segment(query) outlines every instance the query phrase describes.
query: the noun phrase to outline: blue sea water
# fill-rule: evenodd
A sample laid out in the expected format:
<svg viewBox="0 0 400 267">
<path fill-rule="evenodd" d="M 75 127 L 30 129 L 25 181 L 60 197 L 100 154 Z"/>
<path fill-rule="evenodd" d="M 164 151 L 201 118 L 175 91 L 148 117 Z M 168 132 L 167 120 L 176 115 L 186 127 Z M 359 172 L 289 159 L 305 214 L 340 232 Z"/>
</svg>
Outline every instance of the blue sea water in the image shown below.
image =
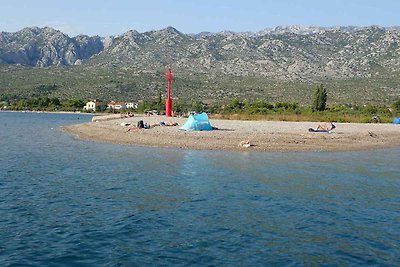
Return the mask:
<svg viewBox="0 0 400 267">
<path fill-rule="evenodd" d="M 75 139 L 61 132 L 59 126 L 89 121 L 92 116 L 79 114 L 11 113 L 1 112 L 0 118 L 0 266 L 251 266 L 400 266 L 400 148 L 359 152 L 321 153 L 240 153 L 171 149 L 94 143 Z"/>
</svg>

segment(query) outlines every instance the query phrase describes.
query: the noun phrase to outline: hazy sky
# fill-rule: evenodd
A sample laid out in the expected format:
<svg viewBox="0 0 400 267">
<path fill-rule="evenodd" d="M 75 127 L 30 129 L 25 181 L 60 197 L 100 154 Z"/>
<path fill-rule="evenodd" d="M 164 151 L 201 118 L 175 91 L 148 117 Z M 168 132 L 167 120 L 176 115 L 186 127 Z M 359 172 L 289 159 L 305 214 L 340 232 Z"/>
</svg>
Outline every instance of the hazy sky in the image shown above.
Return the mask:
<svg viewBox="0 0 400 267">
<path fill-rule="evenodd" d="M 227 1 L 209 0 L 130 0 L 63 0 L 0 0 L 0 31 L 14 32 L 29 26 L 50 26 L 58 29 L 72 36 L 80 33 L 84 34 L 105 36 L 121 34 L 128 30 L 133 29 L 141 32 L 173 26 L 183 33 L 198 33 L 204 31 L 214 32 L 224 30 L 239 31 L 257 31 L 269 27 L 275 27 L 280 25 L 321 26 L 366 26 L 370 25 L 391 26 L 400 25 L 400 0 L 297 0 L 231 0 Z"/>
</svg>

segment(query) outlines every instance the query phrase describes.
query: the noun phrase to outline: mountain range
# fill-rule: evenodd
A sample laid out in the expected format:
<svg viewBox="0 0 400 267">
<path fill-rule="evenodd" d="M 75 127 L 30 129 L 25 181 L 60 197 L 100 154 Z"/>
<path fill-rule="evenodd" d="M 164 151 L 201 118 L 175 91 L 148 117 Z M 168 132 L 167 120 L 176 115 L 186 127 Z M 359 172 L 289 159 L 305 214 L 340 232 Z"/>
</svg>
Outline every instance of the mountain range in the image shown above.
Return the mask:
<svg viewBox="0 0 400 267">
<path fill-rule="evenodd" d="M 303 91 L 317 83 L 323 83 L 331 86 L 332 100 L 336 102 L 347 102 L 368 101 L 387 102 L 400 96 L 400 86 L 398 77 L 400 62 L 400 27 L 313 27 L 281 26 L 260 31 L 238 33 L 227 31 L 215 33 L 205 32 L 194 34 L 185 34 L 172 27 L 140 33 L 133 29 L 121 35 L 104 37 L 80 35 L 72 37 L 52 28 L 29 27 L 13 33 L 0 32 L 0 85 L 5 93 L 28 91 L 32 90 L 41 83 L 60 83 L 48 77 L 36 82 L 26 81 L 26 83 L 9 81 L 10 74 L 33 72 L 45 75 L 56 70 L 63 72 L 85 72 L 101 79 L 107 77 L 104 83 L 97 83 L 93 86 L 83 86 L 86 91 L 80 91 L 66 81 L 58 86 L 56 91 L 45 94 L 62 95 L 63 89 L 74 88 L 76 97 L 121 97 L 122 90 L 130 97 L 145 97 L 152 94 L 162 86 L 162 74 L 166 65 L 170 65 L 181 82 L 181 98 L 191 98 L 191 89 L 204 90 L 203 94 L 194 94 L 200 97 L 212 100 L 235 97 L 244 98 L 261 98 L 280 101 L 293 100 L 304 103 L 310 94 L 310 90 Z M 101 92 L 111 87 L 110 93 Z M 350 88 L 357 93 L 347 92 Z"/>
</svg>

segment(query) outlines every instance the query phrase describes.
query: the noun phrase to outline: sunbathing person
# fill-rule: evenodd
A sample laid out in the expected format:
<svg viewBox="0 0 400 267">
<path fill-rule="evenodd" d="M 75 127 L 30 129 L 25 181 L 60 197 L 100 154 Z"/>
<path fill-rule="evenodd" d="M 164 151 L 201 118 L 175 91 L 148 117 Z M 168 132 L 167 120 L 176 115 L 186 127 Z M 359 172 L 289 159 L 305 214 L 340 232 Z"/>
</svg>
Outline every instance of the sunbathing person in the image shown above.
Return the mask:
<svg viewBox="0 0 400 267">
<path fill-rule="evenodd" d="M 319 124 L 318 125 L 315 129 L 311 128 L 309 128 L 309 131 L 312 132 L 330 132 L 337 127 L 332 123 L 330 122 L 325 122 L 327 123 Z"/>
<path fill-rule="evenodd" d="M 244 140 L 240 142 L 239 145 L 240 146 L 247 148 L 248 148 L 252 145 L 251 144 L 250 140 Z"/>
<path fill-rule="evenodd" d="M 161 121 L 160 123 L 152 125 L 155 126 L 176 126 L 180 125 L 176 122 L 165 122 Z"/>
<path fill-rule="evenodd" d="M 154 123 L 150 125 L 150 128 L 157 127 L 155 126 L 160 126 L 160 123 Z"/>
<path fill-rule="evenodd" d="M 128 114 L 121 114 L 120 117 L 123 118 L 129 118 L 134 116 L 134 114 L 130 112 L 126 113 Z"/>
<path fill-rule="evenodd" d="M 177 126 L 180 125 L 176 122 L 165 122 L 164 126 Z"/>
</svg>

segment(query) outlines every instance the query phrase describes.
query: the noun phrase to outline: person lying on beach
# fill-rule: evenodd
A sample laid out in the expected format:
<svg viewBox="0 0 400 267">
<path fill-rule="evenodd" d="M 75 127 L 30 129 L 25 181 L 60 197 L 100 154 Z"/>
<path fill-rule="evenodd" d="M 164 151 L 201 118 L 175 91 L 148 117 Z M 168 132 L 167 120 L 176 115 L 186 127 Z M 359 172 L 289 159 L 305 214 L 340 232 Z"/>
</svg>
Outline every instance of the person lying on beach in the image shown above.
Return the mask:
<svg viewBox="0 0 400 267">
<path fill-rule="evenodd" d="M 157 126 L 176 126 L 180 125 L 176 122 L 165 122 L 161 121 L 160 123 L 157 123 L 150 125 L 150 128 Z"/>
<path fill-rule="evenodd" d="M 327 122 L 323 124 L 319 124 L 316 129 L 319 130 L 323 130 L 330 131 L 334 129 L 335 128 L 337 127 L 332 123 L 331 122 Z"/>
<path fill-rule="evenodd" d="M 133 113 L 129 112 L 128 112 L 126 116 L 127 117 L 133 117 L 135 115 Z"/>
<path fill-rule="evenodd" d="M 180 125 L 176 122 L 164 122 L 164 125 L 162 126 L 177 126 Z M 160 124 L 161 126 L 161 123 Z"/>
<path fill-rule="evenodd" d="M 137 122 L 137 126 L 133 126 L 128 128 L 128 132 L 129 131 L 144 129 L 150 129 L 152 126 L 147 123 L 144 123 L 143 120 L 140 120 Z"/>
<path fill-rule="evenodd" d="M 136 126 L 131 126 L 133 127 L 129 127 L 127 130 L 129 133 L 129 131 L 133 131 L 142 129 L 144 128 L 140 128 Z"/>
<path fill-rule="evenodd" d="M 123 118 L 129 118 L 134 116 L 134 114 L 130 112 L 126 113 L 128 114 L 121 114 L 120 117 Z"/>
<path fill-rule="evenodd" d="M 244 140 L 240 142 L 239 145 L 239 146 L 243 147 L 248 148 L 252 145 L 251 144 L 250 140 Z"/>
<path fill-rule="evenodd" d="M 332 123 L 330 122 L 325 122 L 327 123 L 319 124 L 318 125 L 315 129 L 311 128 L 309 128 L 309 131 L 312 132 L 330 132 L 337 127 Z"/>
</svg>

